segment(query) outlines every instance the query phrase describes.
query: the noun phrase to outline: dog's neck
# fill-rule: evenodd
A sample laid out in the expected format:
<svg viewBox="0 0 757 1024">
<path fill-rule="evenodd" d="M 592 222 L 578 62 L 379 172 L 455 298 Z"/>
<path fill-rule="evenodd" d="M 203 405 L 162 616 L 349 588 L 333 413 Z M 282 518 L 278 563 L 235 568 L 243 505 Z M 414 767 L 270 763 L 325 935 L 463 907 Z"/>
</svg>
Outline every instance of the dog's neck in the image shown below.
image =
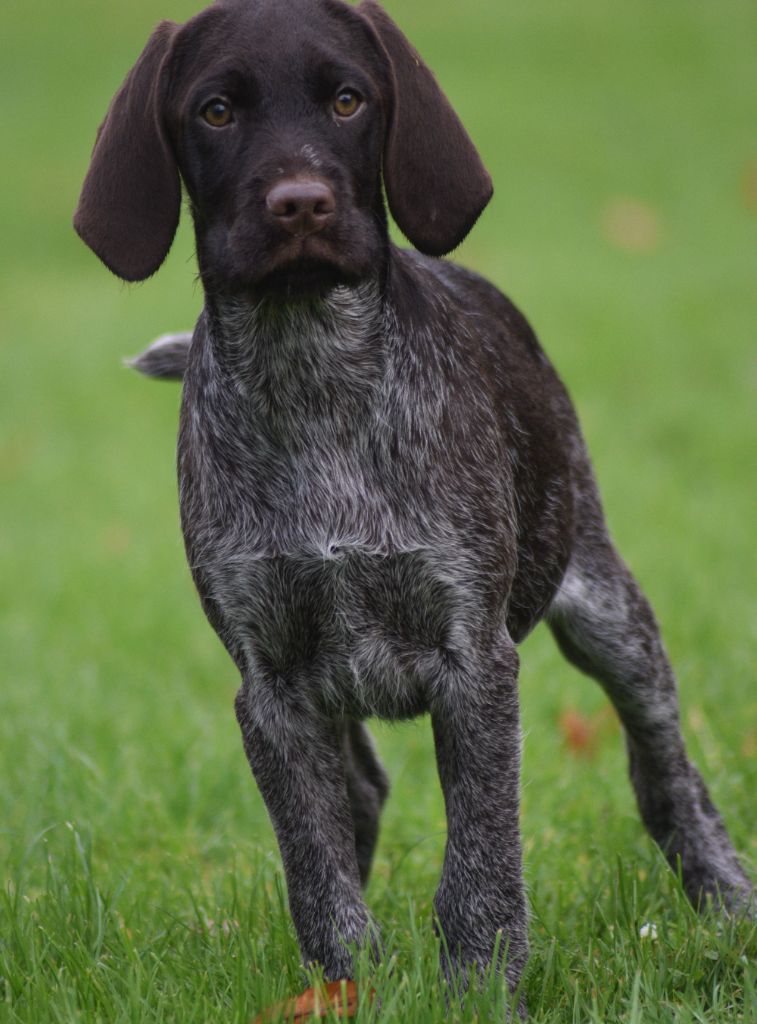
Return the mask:
<svg viewBox="0 0 757 1024">
<path fill-rule="evenodd" d="M 378 282 L 368 281 L 355 287 L 337 286 L 325 296 L 291 301 L 208 297 L 206 312 L 212 356 L 237 395 L 249 408 L 252 419 L 286 444 L 307 443 L 308 432 L 326 427 L 339 434 L 352 432 L 374 402 L 384 377 L 386 359 L 384 309 Z"/>
</svg>

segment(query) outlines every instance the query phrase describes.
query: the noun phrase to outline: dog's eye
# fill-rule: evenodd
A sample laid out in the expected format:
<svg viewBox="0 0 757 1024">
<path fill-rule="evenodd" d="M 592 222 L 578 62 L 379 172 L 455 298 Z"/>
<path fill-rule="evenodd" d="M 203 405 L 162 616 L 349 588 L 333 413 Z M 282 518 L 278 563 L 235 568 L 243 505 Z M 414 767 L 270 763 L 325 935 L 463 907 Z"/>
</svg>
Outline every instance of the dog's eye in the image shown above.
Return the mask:
<svg viewBox="0 0 757 1024">
<path fill-rule="evenodd" d="M 362 104 L 362 98 L 355 90 L 343 88 L 339 90 L 334 99 L 333 106 L 334 111 L 339 117 L 348 118 L 355 114 Z"/>
<path fill-rule="evenodd" d="M 217 96 L 204 106 L 202 113 L 204 120 L 210 125 L 215 128 L 221 128 L 227 126 L 232 120 L 232 109 L 230 104 L 225 100 Z"/>
</svg>

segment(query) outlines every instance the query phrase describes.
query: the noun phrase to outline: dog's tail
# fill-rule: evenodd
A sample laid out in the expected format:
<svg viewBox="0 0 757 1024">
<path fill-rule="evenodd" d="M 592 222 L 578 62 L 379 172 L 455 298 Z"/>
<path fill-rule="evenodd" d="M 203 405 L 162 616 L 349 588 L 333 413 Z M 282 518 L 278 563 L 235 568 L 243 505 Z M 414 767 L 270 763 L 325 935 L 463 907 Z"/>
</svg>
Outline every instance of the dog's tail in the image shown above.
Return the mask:
<svg viewBox="0 0 757 1024">
<path fill-rule="evenodd" d="M 173 333 L 160 336 L 138 355 L 125 361 L 126 365 L 149 377 L 166 380 L 182 380 L 185 372 L 192 338 L 192 333 Z"/>
</svg>

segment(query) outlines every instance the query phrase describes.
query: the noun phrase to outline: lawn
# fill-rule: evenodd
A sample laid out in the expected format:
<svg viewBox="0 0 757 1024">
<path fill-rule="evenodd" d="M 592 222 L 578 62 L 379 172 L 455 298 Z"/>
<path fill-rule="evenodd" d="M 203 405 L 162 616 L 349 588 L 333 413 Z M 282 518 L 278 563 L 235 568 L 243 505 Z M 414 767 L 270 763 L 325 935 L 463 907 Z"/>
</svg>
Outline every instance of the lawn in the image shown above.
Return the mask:
<svg viewBox="0 0 757 1024">
<path fill-rule="evenodd" d="M 245 761 L 232 708 L 236 672 L 204 620 L 186 568 L 177 520 L 174 451 L 179 389 L 138 379 L 119 362 L 158 333 L 192 325 L 201 304 L 187 219 L 164 269 L 144 286 L 124 287 L 77 240 L 69 224 L 95 132 L 113 93 L 159 17 L 184 20 L 198 9 L 184 0 L 120 3 L 5 0 L 0 58 L 3 92 L 0 233 L 0 1022 L 242 1022 L 304 987 L 274 836 Z M 757 10 L 751 0 L 643 0 L 620 6 L 593 0 L 460 4 L 447 0 L 387 1 L 386 5 L 435 69 L 494 175 L 496 198 L 456 258 L 494 279 L 527 313 L 575 398 L 596 464 L 614 536 L 654 603 L 679 678 L 686 738 L 751 872 L 757 877 L 757 692 L 755 688 L 757 581 L 754 566 L 757 357 L 757 143 L 755 139 Z M 532 956 L 523 988 L 535 1022 L 757 1022 L 757 939 L 753 925 L 695 918 L 639 822 L 626 778 L 622 737 L 599 689 L 568 667 L 542 628 L 522 648 L 524 844 L 532 914 Z M 368 896 L 392 956 L 371 978 L 381 997 L 381 1021 L 437 1022 L 449 1016 L 437 980 L 431 902 L 441 866 L 445 824 L 428 722 L 374 729 L 394 785 Z M 448 1019 L 504 1020 L 501 994 L 492 980 Z M 359 1020 L 378 1019 L 378 1005 L 364 1005 Z"/>
</svg>

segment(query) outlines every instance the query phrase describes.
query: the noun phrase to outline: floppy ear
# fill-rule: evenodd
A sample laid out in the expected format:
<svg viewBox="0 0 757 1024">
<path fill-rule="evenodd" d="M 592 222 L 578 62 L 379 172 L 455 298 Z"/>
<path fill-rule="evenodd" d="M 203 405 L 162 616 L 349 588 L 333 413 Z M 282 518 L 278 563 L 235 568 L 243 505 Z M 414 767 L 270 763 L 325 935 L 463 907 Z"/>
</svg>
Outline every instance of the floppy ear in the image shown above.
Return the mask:
<svg viewBox="0 0 757 1024">
<path fill-rule="evenodd" d="M 428 68 L 392 20 L 374 0 L 363 0 L 358 9 L 371 25 L 388 60 L 393 95 L 389 98 L 389 118 L 384 156 L 384 181 L 390 210 L 398 226 L 418 250 L 437 257 L 449 252 L 461 243 L 490 199 L 493 191 L 491 180 L 468 134 Z"/>
<path fill-rule="evenodd" d="M 154 31 L 144 50 L 113 100 L 99 131 L 74 218 L 75 229 L 84 241 L 114 274 L 128 281 L 143 280 L 157 271 L 169 251 L 179 221 L 181 192 L 178 169 L 163 122 L 162 99 L 162 73 L 171 42 L 179 26 L 170 22 L 163 22 Z"/>
</svg>

